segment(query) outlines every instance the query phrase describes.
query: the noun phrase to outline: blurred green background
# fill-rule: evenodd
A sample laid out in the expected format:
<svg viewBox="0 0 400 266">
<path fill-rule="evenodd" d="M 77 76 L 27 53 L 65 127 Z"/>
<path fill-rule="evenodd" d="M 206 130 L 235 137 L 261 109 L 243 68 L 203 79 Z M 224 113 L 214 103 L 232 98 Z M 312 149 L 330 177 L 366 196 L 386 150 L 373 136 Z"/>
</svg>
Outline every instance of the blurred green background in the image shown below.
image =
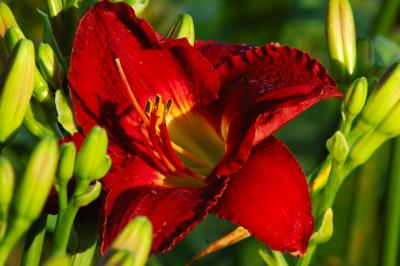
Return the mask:
<svg viewBox="0 0 400 266">
<path fill-rule="evenodd" d="M 160 33 L 166 34 L 177 15 L 183 11 L 192 15 L 195 22 L 196 39 L 211 39 L 223 42 L 261 44 L 275 42 L 299 48 L 321 61 L 323 65 L 329 68 L 324 28 L 325 12 L 327 1 L 323 0 L 185 0 L 152 0 L 144 16 Z M 381 206 L 385 188 L 384 183 L 387 153 L 387 149 L 383 148 L 368 164 L 345 183 L 335 206 L 335 234 L 332 240 L 319 248 L 314 265 L 378 265 L 378 257 L 379 247 L 377 243 L 381 233 L 380 220 Z M 280 130 L 276 135 L 290 147 L 304 168 L 306 173 L 310 173 L 326 155 L 325 142 L 336 128 L 339 117 L 339 100 L 328 100 L 313 107 Z M 171 251 L 157 258 L 151 258 L 150 265 L 182 265 L 211 242 L 231 231 L 234 226 L 211 215 L 186 238 Z M 264 245 L 252 237 L 207 257 L 196 263 L 196 265 L 213 265 L 217 266 L 230 265 L 244 266 L 263 265 L 258 253 L 258 249 L 265 249 Z M 36 8 L 46 9 L 45 0 L 16 0 L 7 2 L 13 10 L 21 27 L 28 37 L 38 42 L 41 40 L 42 30 Z M 351 0 L 353 9 L 358 37 L 367 36 L 381 3 L 381 0 Z M 400 37 L 400 16 L 397 17 L 397 25 L 386 36 L 399 43 Z M 19 149 L 30 149 L 24 146 L 30 139 L 21 133 Z"/>
</svg>

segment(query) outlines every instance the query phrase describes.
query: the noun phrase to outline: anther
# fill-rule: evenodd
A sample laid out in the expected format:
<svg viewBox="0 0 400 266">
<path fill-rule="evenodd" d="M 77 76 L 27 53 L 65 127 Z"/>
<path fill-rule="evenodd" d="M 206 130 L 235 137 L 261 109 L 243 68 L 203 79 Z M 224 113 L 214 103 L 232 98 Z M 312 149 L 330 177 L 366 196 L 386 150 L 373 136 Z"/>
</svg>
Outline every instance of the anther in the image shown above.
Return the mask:
<svg viewBox="0 0 400 266">
<path fill-rule="evenodd" d="M 150 100 L 147 100 L 146 103 L 146 107 L 145 112 L 148 117 L 150 117 L 151 113 L 153 108 L 152 103 Z"/>
</svg>

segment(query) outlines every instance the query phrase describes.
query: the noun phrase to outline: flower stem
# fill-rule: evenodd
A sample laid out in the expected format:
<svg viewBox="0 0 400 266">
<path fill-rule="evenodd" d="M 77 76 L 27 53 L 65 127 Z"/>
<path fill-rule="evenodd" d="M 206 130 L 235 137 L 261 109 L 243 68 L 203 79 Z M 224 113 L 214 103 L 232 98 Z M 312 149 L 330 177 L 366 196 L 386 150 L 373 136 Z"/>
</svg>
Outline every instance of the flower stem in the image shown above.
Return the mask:
<svg viewBox="0 0 400 266">
<path fill-rule="evenodd" d="M 54 254 L 59 253 L 65 253 L 67 249 L 68 243 L 72 229 L 75 218 L 79 208 L 73 205 L 72 200 L 67 206 L 67 207 L 64 212 L 63 211 L 57 220 L 54 238 L 54 248 L 53 252 Z"/>
<path fill-rule="evenodd" d="M 19 217 L 15 217 L 11 222 L 7 231 L 5 237 L 2 241 L 0 247 L 0 265 L 4 265 L 10 253 L 19 240 L 24 234 L 28 229 L 31 224 L 32 223 L 28 221 Z"/>
<path fill-rule="evenodd" d="M 23 256 L 21 264 L 23 266 L 35 266 L 39 265 L 42 252 L 46 229 L 47 218 L 47 214 L 42 214 L 35 222 L 32 226 L 28 232 L 26 241 L 25 243 Z"/>
<path fill-rule="evenodd" d="M 372 33 L 372 35 L 382 34 L 386 34 L 388 32 L 395 21 L 400 7 L 400 2 L 397 0 L 384 0 L 380 7 L 379 11 L 377 15 L 373 24 Z"/>
<path fill-rule="evenodd" d="M 387 196 L 385 207 L 386 205 L 384 220 L 384 230 L 383 239 L 382 258 L 381 265 L 386 266 L 395 266 L 397 258 L 398 245 L 400 229 L 400 158 L 400 136 L 394 140 L 391 162 Z"/>
<path fill-rule="evenodd" d="M 312 259 L 314 253 L 317 247 L 317 245 L 312 245 L 307 248 L 307 251 L 304 257 L 300 259 L 297 263 L 297 266 L 308 266 L 310 263 Z"/>
<path fill-rule="evenodd" d="M 58 189 L 58 211 L 59 215 L 64 212 L 68 204 L 68 203 L 67 184 L 60 183 Z"/>
</svg>

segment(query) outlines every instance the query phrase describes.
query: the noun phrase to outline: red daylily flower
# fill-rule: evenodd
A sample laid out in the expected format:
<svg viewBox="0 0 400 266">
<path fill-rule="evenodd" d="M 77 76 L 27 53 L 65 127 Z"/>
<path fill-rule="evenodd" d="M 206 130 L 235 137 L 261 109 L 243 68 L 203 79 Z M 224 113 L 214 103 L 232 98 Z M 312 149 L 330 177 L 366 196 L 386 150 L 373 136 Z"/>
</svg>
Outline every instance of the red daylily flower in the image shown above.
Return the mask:
<svg viewBox="0 0 400 266">
<path fill-rule="evenodd" d="M 109 152 L 113 159 L 112 169 L 103 181 L 105 192 L 101 230 L 101 250 L 103 251 L 128 222 L 138 215 L 145 215 L 152 221 L 154 232 L 152 253 L 159 253 L 168 250 L 181 239 L 210 212 L 248 229 L 254 236 L 267 244 L 270 248 L 286 252 L 304 252 L 313 229 L 313 221 L 308 187 L 301 167 L 285 145 L 272 136 L 276 130 L 310 106 L 325 98 L 340 96 L 335 83 L 320 63 L 301 51 L 276 44 L 270 44 L 260 47 L 245 45 L 224 45 L 214 42 L 196 42 L 194 48 L 184 39 L 162 38 L 143 20 L 137 18 L 131 8 L 123 3 L 100 2 L 90 9 L 80 21 L 73 47 L 69 77 L 69 84 L 77 119 L 85 135 L 96 124 L 103 126 L 110 136 Z"/>
</svg>

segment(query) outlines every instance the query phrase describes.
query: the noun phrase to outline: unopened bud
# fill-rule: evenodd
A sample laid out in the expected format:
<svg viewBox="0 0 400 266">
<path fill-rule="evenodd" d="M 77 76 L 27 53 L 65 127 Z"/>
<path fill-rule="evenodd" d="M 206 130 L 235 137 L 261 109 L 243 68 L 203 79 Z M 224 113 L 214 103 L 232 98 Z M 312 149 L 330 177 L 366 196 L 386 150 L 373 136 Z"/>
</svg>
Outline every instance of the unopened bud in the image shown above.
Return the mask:
<svg viewBox="0 0 400 266">
<path fill-rule="evenodd" d="M 8 5 L 3 2 L 1 2 L 0 5 L 0 35 L 3 36 L 4 36 L 6 30 L 10 27 L 19 27 L 11 10 Z"/>
<path fill-rule="evenodd" d="M 98 180 L 94 184 L 89 186 L 87 190 L 83 195 L 75 196 L 72 199 L 74 206 L 78 208 L 81 207 L 87 206 L 98 198 L 101 192 L 102 185 L 101 184 Z"/>
<path fill-rule="evenodd" d="M 340 162 L 344 162 L 346 159 L 348 155 L 349 151 L 349 147 L 345 137 L 340 131 L 336 131 L 336 133 L 328 140 L 326 144 L 327 148 L 335 161 Z"/>
<path fill-rule="evenodd" d="M 10 162 L 4 157 L 0 156 L 0 218 L 4 218 L 6 219 L 8 212 L 9 207 L 11 202 L 14 188 L 15 177 L 13 168 Z M 0 219 L 0 237 L 1 238 L 3 232 L 1 232 L 2 231 L 1 220 L 3 219 Z"/>
<path fill-rule="evenodd" d="M 20 40 L 16 46 L 11 57 L 9 59 L 6 67 L 3 72 L 1 77 L 0 94 L 0 145 L 6 143 L 16 132 L 23 120 L 25 112 L 29 104 L 30 99 L 32 95 L 34 83 L 35 55 L 34 47 L 32 42 L 28 40 Z"/>
<path fill-rule="evenodd" d="M 375 56 L 374 45 L 373 41 L 369 38 L 362 38 L 357 40 L 357 64 L 358 74 L 361 75 L 368 75 L 373 67 L 375 63 Z"/>
<path fill-rule="evenodd" d="M 48 82 L 55 88 L 61 88 L 64 76 L 64 71 L 62 66 L 58 60 L 56 55 L 50 45 L 44 43 L 40 43 L 38 50 L 38 62 L 40 70 L 47 82 Z"/>
<path fill-rule="evenodd" d="M 60 0 L 47 0 L 47 5 L 50 17 L 55 17 L 62 11 L 63 7 L 62 1 Z"/>
<path fill-rule="evenodd" d="M 69 143 L 65 143 L 61 146 L 60 153 L 60 157 L 56 176 L 59 183 L 63 183 L 66 184 L 72 178 L 74 171 L 75 162 L 76 156 L 76 147 L 74 143 L 72 142 L 67 142 Z"/>
<path fill-rule="evenodd" d="M 21 179 L 17 188 L 12 205 L 13 214 L 17 217 L 22 218 L 28 221 L 34 221 L 40 214 L 45 203 L 53 183 L 57 165 L 58 157 L 58 149 L 56 140 L 51 137 L 44 137 L 36 147 L 33 152 L 27 166 L 22 178 Z"/>
<path fill-rule="evenodd" d="M 185 13 L 184 13 L 180 15 L 179 15 L 177 19 L 171 28 L 168 34 L 168 37 L 172 37 L 177 39 L 182 38 L 186 38 L 191 45 L 194 45 L 195 37 L 195 33 L 193 20 L 191 16 Z"/>
<path fill-rule="evenodd" d="M 362 77 L 357 79 L 351 84 L 351 85 L 345 97 L 345 99 L 343 103 L 344 105 L 344 111 L 346 115 L 346 117 L 350 119 L 354 119 L 362 110 L 366 101 L 367 96 L 368 92 L 368 83 L 366 79 L 367 78 Z"/>
<path fill-rule="evenodd" d="M 46 136 L 51 135 L 55 136 L 55 130 L 52 126 L 51 122 L 42 107 L 40 103 L 34 99 L 32 99 L 26 111 L 23 122 L 25 128 L 34 135 L 40 138 Z"/>
<path fill-rule="evenodd" d="M 117 265 L 109 262 L 124 261 L 128 260 L 133 263 L 128 265 L 142 266 L 145 265 L 150 252 L 152 241 L 152 226 L 150 221 L 146 217 L 142 217 L 138 216 L 125 226 L 121 233 L 118 236 L 111 245 L 109 249 L 103 259 L 101 265 Z M 133 256 L 134 260 L 132 262 L 132 256 L 131 256 L 125 252 L 129 251 Z M 127 265 L 129 264 L 121 264 L 123 265 Z"/>
<path fill-rule="evenodd" d="M 94 179 L 98 180 L 102 178 L 107 174 L 111 167 L 112 163 L 112 161 L 111 159 L 107 154 L 104 158 L 104 159 L 100 166 L 96 172 Z"/>
<path fill-rule="evenodd" d="M 377 127 L 377 131 L 384 133 L 391 137 L 394 137 L 400 135 L 400 100 L 392 109 L 389 113 Z"/>
<path fill-rule="evenodd" d="M 325 212 L 322 218 L 321 224 L 317 231 L 313 233 L 310 239 L 310 245 L 313 245 L 326 242 L 327 241 L 332 237 L 333 233 L 333 212 L 331 208 L 328 208 Z"/>
<path fill-rule="evenodd" d="M 57 111 L 57 119 L 63 128 L 71 134 L 73 134 L 77 132 L 77 126 L 75 120 L 74 111 L 73 113 L 72 105 L 68 98 L 61 89 L 60 89 L 56 91 L 55 99 L 55 103 Z"/>
<path fill-rule="evenodd" d="M 11 27 L 7 29 L 4 35 L 4 37 L 8 53 L 11 54 L 15 46 L 20 40 L 25 39 L 25 37 L 22 31 L 17 27 Z"/>
<path fill-rule="evenodd" d="M 373 127 L 377 126 L 392 109 L 400 100 L 400 60 L 393 65 L 389 68 L 380 80 L 376 87 L 376 89 L 372 91 L 371 95 L 368 97 L 367 102 L 361 114 L 361 118 L 368 124 Z"/>
<path fill-rule="evenodd" d="M 353 76 L 355 72 L 356 62 L 356 38 L 353 14 L 348 0 L 329 0 L 328 5 L 326 24 L 326 33 L 333 75 L 340 80 L 346 80 Z"/>
<path fill-rule="evenodd" d="M 105 130 L 98 126 L 94 126 L 86 137 L 81 147 L 76 160 L 75 174 L 78 181 L 81 180 L 86 180 L 88 181 L 93 180 L 96 175 L 96 173 L 104 161 L 106 154 L 108 142 L 107 134 Z"/>
</svg>

